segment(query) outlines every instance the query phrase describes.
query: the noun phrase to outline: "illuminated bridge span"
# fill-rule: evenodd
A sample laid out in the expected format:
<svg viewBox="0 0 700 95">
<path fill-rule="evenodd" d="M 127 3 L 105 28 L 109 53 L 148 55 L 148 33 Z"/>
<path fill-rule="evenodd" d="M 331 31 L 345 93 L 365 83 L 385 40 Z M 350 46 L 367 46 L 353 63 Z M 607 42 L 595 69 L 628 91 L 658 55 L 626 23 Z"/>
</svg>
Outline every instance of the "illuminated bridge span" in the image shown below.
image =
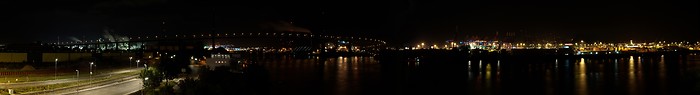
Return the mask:
<svg viewBox="0 0 700 95">
<path fill-rule="evenodd" d="M 182 43 L 184 42 L 199 43 L 194 46 L 202 46 L 209 49 L 212 44 L 216 47 L 222 47 L 228 49 L 251 49 L 278 48 L 292 48 L 296 50 L 301 49 L 304 51 L 315 49 L 344 48 L 352 50 L 374 50 L 387 43 L 384 41 L 372 38 L 358 37 L 351 37 L 327 35 L 320 35 L 308 33 L 224 33 L 222 34 L 210 34 L 188 35 L 167 35 L 147 36 L 125 37 L 116 38 L 114 37 L 108 37 L 95 40 L 49 43 L 44 43 L 46 44 L 54 45 L 62 48 L 96 50 L 157 50 L 157 46 L 169 43 Z"/>
</svg>

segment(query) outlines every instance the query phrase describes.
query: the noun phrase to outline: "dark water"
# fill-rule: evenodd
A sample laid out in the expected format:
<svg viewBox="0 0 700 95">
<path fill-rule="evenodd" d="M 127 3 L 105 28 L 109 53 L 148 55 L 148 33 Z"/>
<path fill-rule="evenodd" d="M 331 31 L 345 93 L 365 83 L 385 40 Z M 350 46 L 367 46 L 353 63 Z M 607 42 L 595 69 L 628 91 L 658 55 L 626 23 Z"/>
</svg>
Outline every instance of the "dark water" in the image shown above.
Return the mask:
<svg viewBox="0 0 700 95">
<path fill-rule="evenodd" d="M 390 95 L 421 94 L 431 95 L 478 94 L 506 94 L 551 95 L 607 95 L 632 94 L 643 95 L 696 94 L 700 88 L 700 56 L 689 55 L 685 56 L 670 56 L 651 56 L 647 57 L 633 56 L 622 58 L 601 58 L 589 59 L 585 58 L 563 59 L 544 59 L 474 60 L 434 60 L 424 59 L 420 61 L 379 61 L 372 57 L 296 58 L 286 57 L 261 59 L 257 60 L 267 72 L 269 85 L 269 94 L 305 94 L 360 95 L 375 95 L 379 94 Z"/>
</svg>

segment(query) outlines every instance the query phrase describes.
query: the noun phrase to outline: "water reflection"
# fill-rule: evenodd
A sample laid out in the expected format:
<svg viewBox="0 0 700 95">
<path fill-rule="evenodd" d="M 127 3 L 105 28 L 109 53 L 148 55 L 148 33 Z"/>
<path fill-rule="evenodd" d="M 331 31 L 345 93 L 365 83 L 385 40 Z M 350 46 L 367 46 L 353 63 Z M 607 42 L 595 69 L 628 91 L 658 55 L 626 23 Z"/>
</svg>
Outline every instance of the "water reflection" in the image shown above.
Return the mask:
<svg viewBox="0 0 700 95">
<path fill-rule="evenodd" d="M 492 87 L 491 83 L 491 79 L 492 75 L 491 72 L 492 72 L 491 68 L 491 64 L 487 64 L 486 66 L 485 75 L 485 79 L 486 87 L 488 88 Z"/>
<path fill-rule="evenodd" d="M 338 66 L 334 69 L 338 69 L 336 70 L 335 79 L 335 85 L 337 85 L 337 87 L 335 87 L 336 93 L 334 93 L 338 95 L 346 93 L 349 85 L 348 77 L 351 77 L 348 75 L 347 58 L 341 57 L 340 57 L 336 60 L 339 61 L 335 64 Z"/>
<path fill-rule="evenodd" d="M 658 61 L 659 66 L 659 70 L 658 74 L 659 78 L 659 83 L 658 81 L 659 88 L 663 88 L 659 91 L 665 92 L 664 93 L 666 92 L 667 84 L 668 83 L 666 79 L 666 64 L 664 55 L 663 54 L 660 58 L 659 63 Z"/>
<path fill-rule="evenodd" d="M 576 76 L 575 77 L 577 85 L 576 90 L 579 95 L 587 95 L 587 88 L 586 65 L 585 61 L 587 61 L 583 58 L 582 58 L 578 61 L 580 62 L 576 65 L 577 67 L 575 71 Z"/>
<path fill-rule="evenodd" d="M 628 86 L 629 90 L 628 88 L 630 94 L 637 94 L 636 91 L 637 88 L 636 83 L 636 73 L 635 60 L 633 56 L 630 56 L 628 66 L 628 78 L 627 82 Z"/>
<path fill-rule="evenodd" d="M 673 94 L 671 90 L 682 84 L 683 71 L 696 70 L 700 65 L 690 65 L 700 63 L 696 60 L 686 61 L 682 58 L 671 58 L 667 56 L 633 56 L 618 58 L 578 58 L 570 59 L 566 58 L 541 60 L 537 59 L 481 60 L 467 60 L 456 63 L 452 61 L 431 61 L 427 58 L 420 61 L 378 61 L 371 57 L 344 57 L 300 59 L 291 58 L 273 59 L 263 59 L 261 62 L 270 73 L 270 79 L 273 85 L 271 94 L 332 94 L 337 95 L 384 94 L 392 95 L 401 94 L 437 94 L 437 92 L 451 91 L 464 94 L 521 94 L 525 93 L 553 95 L 567 95 L 574 94 L 583 95 L 614 94 L 646 94 L 647 92 L 655 94 Z M 685 61 L 688 64 L 680 64 Z"/>
<path fill-rule="evenodd" d="M 467 69 L 468 73 L 466 74 L 468 74 L 468 78 L 469 80 L 473 80 L 473 73 L 471 67 L 472 69 L 472 65 L 471 60 L 468 61 L 468 65 Z"/>
</svg>

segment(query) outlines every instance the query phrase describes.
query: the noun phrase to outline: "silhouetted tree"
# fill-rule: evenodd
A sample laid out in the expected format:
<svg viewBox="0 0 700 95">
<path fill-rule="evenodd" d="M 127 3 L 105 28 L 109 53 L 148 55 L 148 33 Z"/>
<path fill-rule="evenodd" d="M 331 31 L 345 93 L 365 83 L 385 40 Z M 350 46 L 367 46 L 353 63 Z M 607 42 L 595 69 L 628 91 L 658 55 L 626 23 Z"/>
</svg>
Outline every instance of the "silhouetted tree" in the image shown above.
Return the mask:
<svg viewBox="0 0 700 95">
<path fill-rule="evenodd" d="M 151 90 L 154 88 L 158 87 L 164 78 L 164 77 L 163 73 L 156 69 L 152 66 L 150 66 L 142 71 L 140 75 L 140 78 L 143 79 L 143 86 L 145 89 L 145 91 L 149 92 L 149 90 Z"/>
</svg>

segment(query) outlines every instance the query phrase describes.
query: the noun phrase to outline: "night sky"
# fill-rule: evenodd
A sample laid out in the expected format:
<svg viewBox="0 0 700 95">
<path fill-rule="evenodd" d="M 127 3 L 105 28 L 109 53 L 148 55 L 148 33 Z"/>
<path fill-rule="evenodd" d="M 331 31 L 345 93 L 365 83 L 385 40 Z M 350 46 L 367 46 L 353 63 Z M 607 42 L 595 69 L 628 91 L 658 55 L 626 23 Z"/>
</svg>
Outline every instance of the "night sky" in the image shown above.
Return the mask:
<svg viewBox="0 0 700 95">
<path fill-rule="evenodd" d="M 426 0 L 422 1 L 412 0 L 325 1 L 319 2 L 290 0 L 286 1 L 252 0 L 232 0 L 218 1 L 196 0 L 66 0 L 44 1 L 22 0 L 18 2 L 5 2 L 1 8 L 2 14 L 0 43 L 25 43 L 37 41 L 55 42 L 59 35 L 62 41 L 68 41 L 68 37 L 95 39 L 103 34 L 103 29 L 112 29 L 115 34 L 128 36 L 174 34 L 195 34 L 210 33 L 212 29 L 220 33 L 245 32 L 269 32 L 281 27 L 306 29 L 315 34 L 322 34 L 371 37 L 382 39 L 393 45 L 412 45 L 419 42 L 443 42 L 450 39 L 462 40 L 472 36 L 493 37 L 497 31 L 502 35 L 507 32 L 514 32 L 519 38 L 539 38 L 545 36 L 555 36 L 555 40 L 571 39 L 593 41 L 607 41 L 624 42 L 630 40 L 654 41 L 658 40 L 681 41 L 698 41 L 699 26 L 698 13 L 698 0 L 670 1 L 665 0 L 645 1 L 535 1 L 529 0 L 507 1 L 484 1 L 460 0 L 448 1 Z M 164 18 L 166 22 L 165 31 L 161 30 Z M 283 24 L 293 22 L 293 25 Z"/>
</svg>

